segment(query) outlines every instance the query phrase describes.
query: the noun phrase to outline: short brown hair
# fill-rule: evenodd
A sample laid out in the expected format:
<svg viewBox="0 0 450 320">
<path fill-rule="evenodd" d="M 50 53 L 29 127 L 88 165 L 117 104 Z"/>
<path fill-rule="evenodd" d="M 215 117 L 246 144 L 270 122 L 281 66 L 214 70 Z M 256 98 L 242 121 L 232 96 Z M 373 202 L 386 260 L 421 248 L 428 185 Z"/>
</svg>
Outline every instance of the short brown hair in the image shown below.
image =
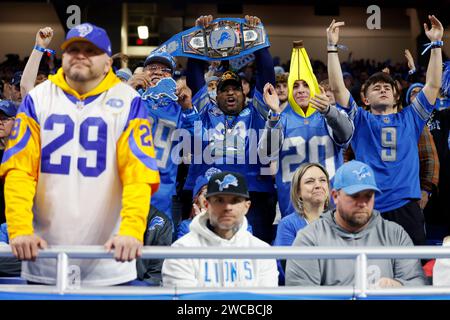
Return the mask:
<svg viewBox="0 0 450 320">
<path fill-rule="evenodd" d="M 388 74 L 384 72 L 377 72 L 372 75 L 368 78 L 364 84 L 364 95 L 366 98 L 369 86 L 380 82 L 382 83 L 386 83 L 391 85 L 393 90 L 397 89 L 396 88 L 396 84 L 392 77 Z"/>
<path fill-rule="evenodd" d="M 282 74 L 277 74 L 276 77 L 275 82 L 276 80 L 276 84 L 281 83 L 286 83 L 288 82 L 288 78 L 289 74 L 287 73 L 280 73 Z"/>
</svg>

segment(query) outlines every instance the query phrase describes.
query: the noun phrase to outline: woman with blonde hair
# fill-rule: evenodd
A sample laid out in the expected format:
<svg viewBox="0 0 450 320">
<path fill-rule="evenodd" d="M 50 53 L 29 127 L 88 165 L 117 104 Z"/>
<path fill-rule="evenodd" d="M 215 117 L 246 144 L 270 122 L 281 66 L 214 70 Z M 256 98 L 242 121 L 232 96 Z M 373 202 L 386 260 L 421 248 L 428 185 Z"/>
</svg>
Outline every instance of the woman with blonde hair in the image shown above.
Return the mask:
<svg viewBox="0 0 450 320">
<path fill-rule="evenodd" d="M 276 237 L 274 243 L 275 246 L 290 246 L 293 242 L 298 231 L 319 218 L 320 216 L 329 207 L 330 185 L 329 174 L 323 166 L 318 163 L 304 163 L 295 170 L 291 183 L 290 198 L 295 211 L 285 217 L 279 222 Z"/>
</svg>

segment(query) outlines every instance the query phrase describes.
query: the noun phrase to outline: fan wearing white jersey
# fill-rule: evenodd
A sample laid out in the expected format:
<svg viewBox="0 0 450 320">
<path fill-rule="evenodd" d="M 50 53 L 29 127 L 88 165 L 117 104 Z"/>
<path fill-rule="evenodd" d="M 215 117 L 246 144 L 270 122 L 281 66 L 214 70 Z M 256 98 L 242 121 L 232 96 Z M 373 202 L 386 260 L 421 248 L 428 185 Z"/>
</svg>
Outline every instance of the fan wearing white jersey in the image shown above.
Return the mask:
<svg viewBox="0 0 450 320">
<path fill-rule="evenodd" d="M 89 23 L 85 23 L 75 27 L 69 31 L 63 44 L 62 68 L 56 74 L 29 92 L 19 108 L 14 126 L 3 157 L 0 174 L 5 180 L 6 215 L 11 247 L 15 256 L 22 260 L 22 277 L 31 282 L 54 284 L 56 280 L 56 261 L 52 259 L 36 259 L 39 250 L 51 245 L 104 245 L 107 251 L 114 249 L 115 260 L 69 260 L 69 268 L 83 285 L 113 285 L 128 282 L 136 278 L 135 258 L 141 255 L 142 242 L 152 193 L 158 190 L 160 179 L 156 164 L 150 125 L 145 109 L 138 94 L 115 76 L 111 68 L 111 45 L 105 30 Z"/>
</svg>

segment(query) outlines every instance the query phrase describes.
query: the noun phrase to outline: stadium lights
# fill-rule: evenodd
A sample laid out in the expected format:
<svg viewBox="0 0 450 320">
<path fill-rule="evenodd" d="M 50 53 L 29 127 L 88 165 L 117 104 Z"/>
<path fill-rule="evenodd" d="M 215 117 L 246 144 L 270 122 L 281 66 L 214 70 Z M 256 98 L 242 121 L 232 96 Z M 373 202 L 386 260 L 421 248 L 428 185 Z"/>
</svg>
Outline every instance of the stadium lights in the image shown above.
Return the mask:
<svg viewBox="0 0 450 320">
<path fill-rule="evenodd" d="M 138 35 L 140 39 L 148 39 L 149 35 L 148 27 L 146 26 L 138 26 L 137 31 L 138 31 Z"/>
</svg>

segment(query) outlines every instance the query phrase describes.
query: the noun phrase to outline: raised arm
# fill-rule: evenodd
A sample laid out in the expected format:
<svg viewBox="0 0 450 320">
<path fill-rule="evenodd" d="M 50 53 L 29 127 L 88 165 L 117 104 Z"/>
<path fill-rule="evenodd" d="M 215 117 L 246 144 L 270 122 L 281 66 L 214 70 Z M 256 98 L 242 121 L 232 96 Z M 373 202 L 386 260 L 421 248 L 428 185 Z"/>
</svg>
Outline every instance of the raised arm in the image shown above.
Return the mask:
<svg viewBox="0 0 450 320">
<path fill-rule="evenodd" d="M 426 78 L 426 82 L 423 91 L 427 99 L 430 104 L 434 105 L 439 92 L 441 86 L 442 74 L 442 53 L 441 46 L 433 46 L 431 50 L 430 58 L 427 71 Z M 431 29 L 429 29 L 426 23 L 424 23 L 425 33 L 429 40 L 433 43 L 433 42 L 442 41 L 443 31 L 443 27 L 440 21 L 433 15 L 429 15 L 428 17 L 431 23 Z"/>
<path fill-rule="evenodd" d="M 405 49 L 404 54 L 407 61 L 408 66 L 409 70 L 409 74 L 413 74 L 416 70 L 414 59 L 412 56 L 412 55 L 408 49 Z"/>
<path fill-rule="evenodd" d="M 255 57 L 256 71 L 257 71 L 256 78 L 256 89 L 262 93 L 266 84 L 270 83 L 275 87 L 275 75 L 272 56 L 271 55 L 268 48 L 264 48 L 254 52 Z M 245 18 L 250 26 L 256 26 L 262 22 L 257 16 L 252 16 L 246 15 Z"/>
<path fill-rule="evenodd" d="M 189 58 L 187 62 L 186 77 L 188 87 L 192 90 L 193 97 L 205 84 L 204 71 L 206 67 L 206 63 L 204 61 L 197 59 Z M 202 15 L 196 19 L 195 26 L 198 27 L 200 26 L 204 28 L 210 24 L 213 19 L 213 15 Z"/>
<path fill-rule="evenodd" d="M 283 135 L 280 120 L 280 114 L 282 110 L 279 103 L 279 99 L 275 89 L 271 83 L 267 83 L 263 89 L 263 98 L 266 105 L 271 109 L 267 119 L 265 127 L 258 144 L 258 153 L 263 162 L 267 162 L 276 158 L 280 151 L 283 139 Z"/>
<path fill-rule="evenodd" d="M 264 48 L 255 52 L 255 60 L 257 73 L 256 76 L 256 88 L 259 92 L 263 92 L 266 83 L 270 83 L 275 86 L 275 75 L 272 56 L 271 55 L 268 48 Z"/>
<path fill-rule="evenodd" d="M 53 29 L 49 27 L 46 27 L 39 30 L 36 35 L 35 45 L 29 58 L 24 70 L 21 80 L 20 84 L 20 88 L 22 99 L 34 88 L 40 63 L 43 53 L 36 48 L 48 49 L 47 48 L 53 37 Z"/>
<path fill-rule="evenodd" d="M 205 66 L 205 62 L 197 59 L 189 58 L 187 62 L 186 75 L 186 79 L 188 87 L 192 90 L 194 96 L 205 84 L 204 72 Z"/>
<path fill-rule="evenodd" d="M 328 67 L 328 74 L 330 86 L 333 93 L 338 104 L 344 107 L 348 107 L 348 104 L 350 96 L 350 92 L 345 86 L 342 73 L 341 66 L 339 60 L 338 54 L 337 45 L 339 38 L 339 27 L 344 26 L 346 22 L 337 22 L 333 19 L 330 25 L 327 29 L 327 35 Z"/>
<path fill-rule="evenodd" d="M 332 129 L 332 135 L 334 140 L 337 144 L 342 145 L 348 143 L 352 136 L 354 128 L 352 123 L 347 114 L 343 112 L 339 112 L 337 108 L 333 105 L 331 105 L 330 101 L 325 92 L 324 88 L 320 86 L 321 93 L 314 96 L 310 101 L 311 105 L 315 109 L 323 115 L 327 123 Z"/>
</svg>

